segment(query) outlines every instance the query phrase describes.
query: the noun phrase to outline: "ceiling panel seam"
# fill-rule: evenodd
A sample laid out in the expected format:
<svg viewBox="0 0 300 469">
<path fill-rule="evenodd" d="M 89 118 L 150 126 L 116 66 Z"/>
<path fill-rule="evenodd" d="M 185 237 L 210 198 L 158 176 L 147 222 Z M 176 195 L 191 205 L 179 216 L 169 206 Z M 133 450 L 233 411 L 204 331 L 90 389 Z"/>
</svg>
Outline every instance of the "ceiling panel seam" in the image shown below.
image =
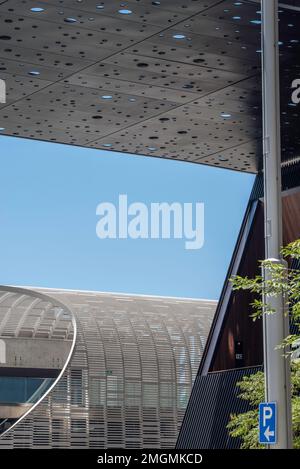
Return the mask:
<svg viewBox="0 0 300 469">
<path fill-rule="evenodd" d="M 185 103 L 180 104 L 169 110 L 164 110 L 156 115 L 153 115 L 137 122 L 129 125 L 128 126 L 108 134 L 102 136 L 106 138 L 107 137 L 115 135 L 113 134 L 117 134 L 121 131 L 124 131 L 130 128 L 143 124 L 148 121 L 154 118 L 156 118 L 164 114 L 171 112 L 176 111 L 182 107 L 193 104 L 196 101 L 201 98 L 201 99 L 222 90 L 227 88 L 228 87 L 235 85 L 245 80 L 247 80 L 256 76 L 258 75 L 256 74 L 257 75 L 250 76 L 231 84 L 227 85 L 226 87 L 222 87 L 218 89 L 208 93 L 205 95 L 201 95 L 200 98 L 194 98 L 190 101 L 186 101 Z M 100 140 L 103 137 L 98 137 L 98 138 L 91 140 L 87 142 L 87 145 L 89 145 Z M 171 88 L 166 88 L 169 89 Z"/>
<path fill-rule="evenodd" d="M 100 63 L 105 59 L 113 57 L 121 52 L 125 51 L 129 48 L 137 45 L 151 38 L 156 36 L 158 34 L 170 29 L 178 24 L 182 23 L 182 19 L 172 25 L 146 37 L 138 41 L 134 44 L 131 44 L 123 49 L 116 52 L 104 58 L 102 57 L 101 59 L 90 64 L 77 71 L 76 73 L 81 73 L 87 69 L 92 65 L 96 65 Z M 187 21 L 200 13 L 202 13 L 219 4 L 223 3 L 224 0 L 220 0 L 206 9 L 196 13 L 187 17 L 185 21 Z M 74 71 L 68 75 L 60 79 L 53 82 L 49 85 L 44 88 L 45 89 L 51 86 L 69 78 L 74 75 Z M 7 106 L 4 106 L 0 109 L 5 109 L 11 105 L 23 100 L 23 96 L 22 98 L 11 103 Z M 35 92 L 28 95 L 25 97 L 29 97 L 39 92 L 41 90 L 36 90 Z"/>
</svg>

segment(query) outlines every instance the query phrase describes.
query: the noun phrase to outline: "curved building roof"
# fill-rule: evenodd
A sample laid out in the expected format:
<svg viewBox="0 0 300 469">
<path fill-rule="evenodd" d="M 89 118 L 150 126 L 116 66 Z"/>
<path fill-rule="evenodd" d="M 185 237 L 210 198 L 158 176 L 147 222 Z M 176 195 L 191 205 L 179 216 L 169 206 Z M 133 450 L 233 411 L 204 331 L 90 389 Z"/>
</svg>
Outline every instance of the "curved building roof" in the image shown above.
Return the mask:
<svg viewBox="0 0 300 469">
<path fill-rule="evenodd" d="M 73 325 L 71 336 L 65 335 L 64 340 L 69 342 L 70 352 L 51 386 L 19 421 L 10 421 L 11 427 L 0 436 L 0 447 L 5 448 L 27 447 L 32 448 L 75 447 L 114 448 L 161 448 L 174 447 L 203 351 L 216 306 L 216 301 L 141 296 L 118 294 L 2 287 L 0 293 L 0 308 L 4 314 L 17 317 L 18 298 L 31 297 L 32 301 L 28 303 L 26 318 L 22 315 L 24 324 L 29 321 L 37 296 L 44 306 L 40 305 L 39 317 L 43 319 L 48 304 L 53 308 L 59 308 L 72 315 Z M 49 362 L 49 356 L 57 353 L 54 332 L 58 329 L 48 323 L 48 335 L 41 338 L 32 333 L 29 341 L 42 340 L 53 345 L 53 351 L 49 350 L 44 362 Z M 17 374 L 20 366 L 10 365 L 11 373 Z M 15 321 L 12 331 L 17 331 L 20 321 Z M 1 306 L 1 299 L 12 299 Z M 44 364 L 39 361 L 36 365 L 42 370 Z M 5 335 L 0 335 L 0 339 L 6 341 Z"/>
</svg>

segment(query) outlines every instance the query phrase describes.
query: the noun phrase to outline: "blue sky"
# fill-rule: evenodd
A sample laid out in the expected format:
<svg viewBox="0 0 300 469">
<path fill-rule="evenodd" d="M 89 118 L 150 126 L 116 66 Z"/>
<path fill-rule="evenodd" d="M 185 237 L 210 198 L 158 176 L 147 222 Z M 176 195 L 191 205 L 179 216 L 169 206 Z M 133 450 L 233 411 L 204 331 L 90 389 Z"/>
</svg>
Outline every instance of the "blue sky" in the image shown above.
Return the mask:
<svg viewBox="0 0 300 469">
<path fill-rule="evenodd" d="M 1 176 L 0 197 L 0 284 L 7 284 L 173 296 L 218 299 L 254 179 L 251 175 L 205 166 L 153 158 L 149 158 L 1 136 L 0 143 Z M 149 239 L 101 240 L 96 236 L 96 207 L 101 202 L 117 203 L 119 194 L 127 194 L 129 203 L 139 201 L 148 205 L 152 202 L 205 202 L 205 244 L 201 250 L 185 250 L 183 240 L 153 240 Z"/>
</svg>

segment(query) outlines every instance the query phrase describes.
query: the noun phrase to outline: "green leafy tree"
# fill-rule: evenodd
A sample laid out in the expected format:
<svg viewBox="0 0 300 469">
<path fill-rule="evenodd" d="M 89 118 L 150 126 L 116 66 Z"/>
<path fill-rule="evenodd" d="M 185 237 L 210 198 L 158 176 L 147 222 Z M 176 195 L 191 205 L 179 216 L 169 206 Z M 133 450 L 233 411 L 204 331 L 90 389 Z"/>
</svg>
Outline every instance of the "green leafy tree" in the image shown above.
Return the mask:
<svg viewBox="0 0 300 469">
<path fill-rule="evenodd" d="M 255 298 L 251 305 L 252 309 L 251 315 L 254 321 L 261 318 L 265 314 L 274 314 L 275 312 L 263 302 L 264 293 L 273 296 L 284 293 L 293 324 L 300 330 L 300 270 L 288 269 L 283 265 L 273 263 L 269 261 L 261 261 L 261 270 L 268 269 L 268 280 L 264 280 L 263 275 L 258 275 L 254 278 L 236 276 L 231 279 L 233 290 L 247 290 L 254 294 Z M 258 404 L 264 400 L 264 375 L 262 371 L 244 378 L 237 384 L 240 390 L 239 398 L 249 402 L 252 409 L 245 413 L 232 415 L 227 427 L 232 437 L 241 438 L 243 449 L 262 449 L 266 447 L 258 443 Z M 283 349 L 283 353 L 291 355 L 292 414 L 293 438 L 294 448 L 300 449 L 300 334 L 287 335 L 282 344 L 278 344 L 278 348 Z M 282 257 L 300 260 L 300 239 L 282 249 Z"/>
</svg>

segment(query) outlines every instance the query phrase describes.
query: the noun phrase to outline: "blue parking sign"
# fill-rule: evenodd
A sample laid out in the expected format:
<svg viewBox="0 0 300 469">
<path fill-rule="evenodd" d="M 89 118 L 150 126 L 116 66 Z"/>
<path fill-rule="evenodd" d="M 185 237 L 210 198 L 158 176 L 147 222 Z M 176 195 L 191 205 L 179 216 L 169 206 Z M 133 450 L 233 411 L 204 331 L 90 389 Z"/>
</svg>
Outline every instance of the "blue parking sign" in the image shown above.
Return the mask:
<svg viewBox="0 0 300 469">
<path fill-rule="evenodd" d="M 275 444 L 277 440 L 277 405 L 274 401 L 270 403 L 259 403 L 259 443 L 264 444 Z"/>
</svg>

